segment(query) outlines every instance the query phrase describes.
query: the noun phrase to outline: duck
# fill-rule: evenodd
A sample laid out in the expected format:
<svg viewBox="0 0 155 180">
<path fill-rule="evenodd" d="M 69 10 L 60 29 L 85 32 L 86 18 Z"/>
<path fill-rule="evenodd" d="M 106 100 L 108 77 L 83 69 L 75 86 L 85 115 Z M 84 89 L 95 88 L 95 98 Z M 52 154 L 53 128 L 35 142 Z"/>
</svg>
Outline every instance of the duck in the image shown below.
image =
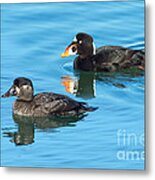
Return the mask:
<svg viewBox="0 0 155 180">
<path fill-rule="evenodd" d="M 96 107 L 91 107 L 86 104 L 88 103 L 83 102 L 79 102 L 65 95 L 63 95 L 51 92 L 44 92 L 34 95 L 34 90 L 32 82 L 30 79 L 23 77 L 17 77 L 13 82 L 13 84 L 6 93 L 5 93 L 0 97 L 4 98 L 12 96 L 16 96 L 17 98 L 14 103 L 13 106 L 13 113 L 14 115 L 31 117 L 40 117 L 61 116 L 67 116 L 76 117 L 81 114 L 88 112 L 94 111 L 98 108 Z"/>
<path fill-rule="evenodd" d="M 83 32 L 81 32 L 76 35 L 71 43 L 60 56 L 63 58 L 74 55 L 79 55 L 75 58 L 73 66 L 75 70 L 89 71 L 110 72 L 114 72 L 129 68 L 135 68 L 144 71 L 145 65 L 145 54 L 144 50 L 135 50 L 128 48 L 120 46 L 111 46 L 113 45 L 108 46 L 104 46 L 97 48 L 96 47 L 92 36 Z"/>
</svg>

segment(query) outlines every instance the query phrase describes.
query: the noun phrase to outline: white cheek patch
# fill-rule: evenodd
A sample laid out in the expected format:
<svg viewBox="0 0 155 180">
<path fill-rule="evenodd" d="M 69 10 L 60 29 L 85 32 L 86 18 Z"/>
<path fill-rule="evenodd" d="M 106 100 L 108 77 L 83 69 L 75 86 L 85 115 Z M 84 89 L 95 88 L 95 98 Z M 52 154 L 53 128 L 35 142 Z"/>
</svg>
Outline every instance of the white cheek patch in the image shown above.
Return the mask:
<svg viewBox="0 0 155 180">
<path fill-rule="evenodd" d="M 15 89 L 17 94 L 19 94 L 20 90 L 16 85 Z"/>
<path fill-rule="evenodd" d="M 27 85 L 23 85 L 22 88 L 26 90 L 28 90 L 32 87 L 28 85 Z"/>
</svg>

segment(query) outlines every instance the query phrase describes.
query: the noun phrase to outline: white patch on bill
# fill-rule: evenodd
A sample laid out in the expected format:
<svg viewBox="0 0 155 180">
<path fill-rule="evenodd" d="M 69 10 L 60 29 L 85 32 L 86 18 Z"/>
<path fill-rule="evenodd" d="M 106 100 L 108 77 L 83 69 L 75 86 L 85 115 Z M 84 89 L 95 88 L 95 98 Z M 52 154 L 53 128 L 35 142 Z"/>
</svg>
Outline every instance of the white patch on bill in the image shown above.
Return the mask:
<svg viewBox="0 0 155 180">
<path fill-rule="evenodd" d="M 74 51 L 72 49 L 74 45 L 72 45 L 69 49 L 69 55 L 76 55 L 77 53 L 77 49 L 76 47 L 76 51 L 72 52 Z"/>
</svg>

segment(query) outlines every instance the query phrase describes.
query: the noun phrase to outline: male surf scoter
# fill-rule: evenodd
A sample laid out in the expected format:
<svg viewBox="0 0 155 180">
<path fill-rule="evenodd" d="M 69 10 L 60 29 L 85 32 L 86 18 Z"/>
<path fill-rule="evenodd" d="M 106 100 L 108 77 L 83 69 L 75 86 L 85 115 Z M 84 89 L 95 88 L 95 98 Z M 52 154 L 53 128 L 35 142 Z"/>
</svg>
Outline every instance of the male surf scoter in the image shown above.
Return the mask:
<svg viewBox="0 0 155 180">
<path fill-rule="evenodd" d="M 62 55 L 61 53 L 61 57 L 65 57 L 78 54 L 78 57 L 75 58 L 74 63 L 74 69 L 88 71 L 97 71 L 112 72 L 119 71 L 126 68 L 136 68 L 142 70 L 144 70 L 145 62 L 145 55 L 144 50 L 135 50 L 119 46 L 103 46 L 99 48 L 96 49 L 95 45 L 91 36 L 85 33 L 78 33 L 72 42 L 66 49 Z"/>
<path fill-rule="evenodd" d="M 11 88 L 1 97 L 17 96 L 17 100 L 14 102 L 13 109 L 13 114 L 22 116 L 37 117 L 59 116 L 75 116 L 89 111 L 93 111 L 97 109 L 97 108 L 90 107 L 85 103 L 76 101 L 64 95 L 54 93 L 50 92 L 45 92 L 34 95 L 33 92 L 33 86 L 32 81 L 28 79 L 23 77 L 20 77 L 15 79 Z"/>
</svg>

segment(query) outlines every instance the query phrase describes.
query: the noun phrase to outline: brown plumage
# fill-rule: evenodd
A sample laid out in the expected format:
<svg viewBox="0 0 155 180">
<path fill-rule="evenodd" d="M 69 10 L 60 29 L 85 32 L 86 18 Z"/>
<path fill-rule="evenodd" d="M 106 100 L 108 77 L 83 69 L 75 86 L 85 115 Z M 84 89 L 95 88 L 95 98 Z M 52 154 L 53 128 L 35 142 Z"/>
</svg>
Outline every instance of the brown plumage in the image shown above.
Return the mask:
<svg viewBox="0 0 155 180">
<path fill-rule="evenodd" d="M 18 97 L 13 106 L 13 114 L 19 115 L 22 116 L 43 117 L 48 116 L 75 116 L 89 111 L 93 111 L 97 109 L 92 107 L 87 106 L 87 104 L 83 102 L 79 102 L 72 99 L 67 96 L 50 92 L 45 92 L 34 95 L 33 94 L 33 86 L 31 80 L 21 77 L 23 78 L 18 78 L 14 80 L 14 82 L 12 86 L 2 97 L 16 96 Z"/>
</svg>

